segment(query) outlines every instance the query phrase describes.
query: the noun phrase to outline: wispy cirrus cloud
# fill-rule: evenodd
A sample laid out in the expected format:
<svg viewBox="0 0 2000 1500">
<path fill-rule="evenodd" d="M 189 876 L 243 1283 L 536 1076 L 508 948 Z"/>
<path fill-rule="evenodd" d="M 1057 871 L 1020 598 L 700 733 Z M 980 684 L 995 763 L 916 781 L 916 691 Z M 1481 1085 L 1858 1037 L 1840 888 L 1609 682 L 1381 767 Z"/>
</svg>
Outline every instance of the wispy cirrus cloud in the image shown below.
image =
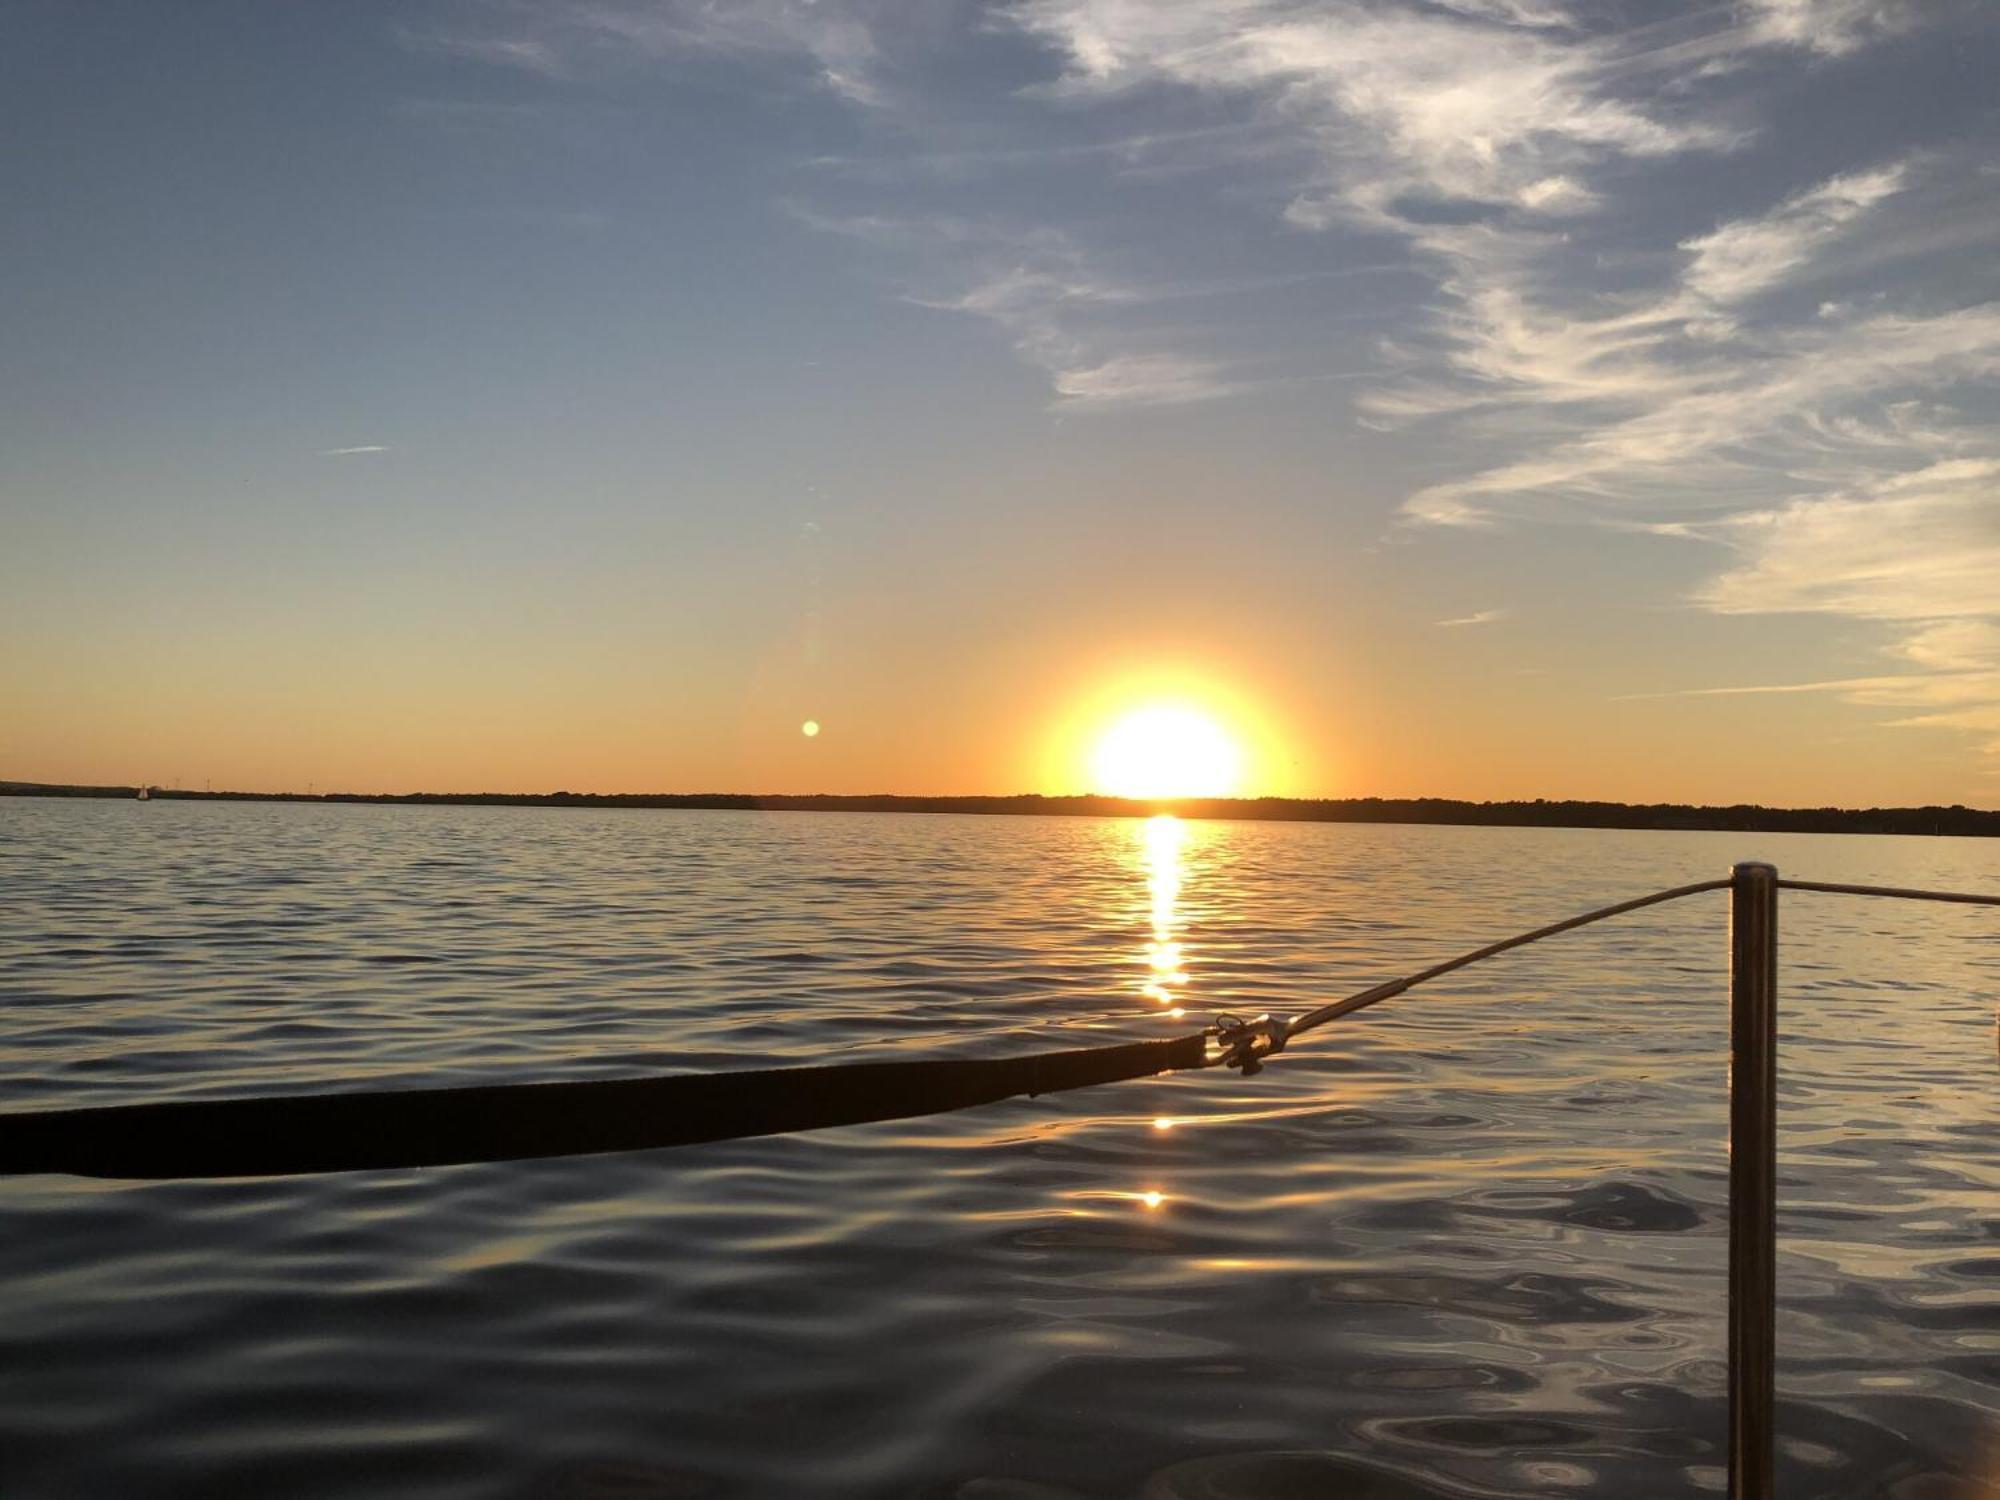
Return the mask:
<svg viewBox="0 0 2000 1500">
<path fill-rule="evenodd" d="M 481 11 L 475 29 L 412 35 L 413 43 L 551 75 L 688 55 L 809 64 L 825 88 L 932 133 L 963 101 L 931 93 L 915 108 L 923 57 L 969 38 L 1013 31 L 1035 40 L 1060 62 L 1060 76 L 1020 96 L 1042 99 L 1072 122 L 1147 89 L 1187 88 L 1249 100 L 1258 117 L 1194 130 L 1114 131 L 1108 140 L 1067 140 L 1058 149 L 1103 157 L 1112 168 L 1165 160 L 1192 141 L 1210 163 L 1237 156 L 1262 172 L 1274 156 L 1309 164 L 1285 214 L 1294 225 L 1323 227 L 1339 219 L 1399 226 L 1477 203 L 1552 222 L 1591 208 L 1598 198 L 1583 178 L 1590 164 L 1611 157 L 1651 158 L 1726 146 L 1734 133 L 1693 108 L 1653 109 L 1601 84 L 1615 50 L 1546 0 L 1473 0 L 1308 6 L 1276 0 L 1130 5 L 1113 0 L 1034 0 L 989 12 L 941 3 L 884 3 L 880 0 L 749 0 L 725 8 L 681 0 L 557 0 L 548 4 L 501 4 Z M 1205 399 L 1244 388 L 1211 353 L 1161 349 L 1132 325 L 1114 348 L 1101 328 L 1091 349 L 1051 357 L 1077 321 L 1045 310 L 1080 305 L 1073 291 L 982 308 L 983 280 L 958 293 L 968 310 L 1003 326 L 1029 360 L 1046 370 L 1060 406 Z M 911 153 L 961 172 L 1010 157 L 985 142 L 983 150 Z M 949 306 L 952 298 L 918 290 L 916 299 Z M 1046 157 L 1047 144 L 1010 159 Z"/>
<path fill-rule="evenodd" d="M 1854 477 L 1931 457 L 1913 433 L 1909 447 L 1886 450 L 1882 425 L 1875 422 L 1873 452 L 1839 455 L 1825 440 L 1844 423 L 1870 429 L 1871 410 L 1905 405 L 1916 396 L 1991 378 L 2000 370 L 2000 303 L 1929 315 L 1878 314 L 1768 332 L 1749 344 L 1711 354 L 1698 350 L 1681 362 L 1635 363 L 1608 370 L 1593 399 L 1570 357 L 1533 366 L 1535 380 L 1558 393 L 1509 392 L 1510 400 L 1597 400 L 1605 409 L 1576 418 L 1570 434 L 1534 455 L 1420 490 L 1405 505 L 1414 519 L 1451 524 L 1490 517 L 1575 517 L 1595 510 L 1710 511 L 1798 490 L 1803 470 Z M 1603 345 L 1592 345 L 1585 358 L 1602 359 Z M 1478 353 L 1491 356 L 1498 339 Z"/>
<path fill-rule="evenodd" d="M 1187 288 L 1154 286 L 1106 275 L 1066 232 L 1046 227 L 1023 228 L 950 216 L 830 216 L 799 207 L 795 212 L 819 230 L 858 239 L 900 257 L 914 285 L 901 295 L 916 305 L 972 316 L 999 328 L 1022 359 L 1047 375 L 1057 408 L 1080 411 L 1184 404 L 1229 395 L 1241 388 L 1221 361 L 1179 353 L 1111 321 L 1118 312 L 1187 293 Z"/>
<path fill-rule="evenodd" d="M 1852 52 L 1870 41 L 1908 28 L 1916 22 L 1919 8 L 1909 0 L 1753 0 L 1749 7 L 1754 34 L 1762 41 L 1792 45 L 1832 56 Z"/>
<path fill-rule="evenodd" d="M 1919 679 L 1903 676 L 1877 676 L 1798 682 L 1744 684 L 1674 689 L 1613 695 L 1610 701 L 1625 702 L 1685 698 L 1729 697 L 1831 693 L 1853 693 L 1873 690 L 1893 691 L 1903 686 L 1917 683 Z"/>
<path fill-rule="evenodd" d="M 1056 373 L 1054 383 L 1059 402 L 1066 405 L 1102 407 L 1174 405 L 1226 396 L 1241 388 L 1213 363 L 1177 355 L 1116 355 L 1094 366 L 1073 368 Z"/>
<path fill-rule="evenodd" d="M 1796 500 L 1777 508 L 1730 517 L 1707 530 L 1740 559 L 1698 592 L 1698 603 L 1725 614 L 1821 613 L 1886 623 L 1897 631 L 1886 651 L 1905 666 L 1899 674 L 1824 681 L 1694 689 L 1689 696 L 1811 692 L 1835 693 L 1859 705 L 1909 711 L 1899 724 L 1973 733 L 1996 763 L 2000 765 L 2000 456 L 1948 460 L 1873 482 L 1854 491 Z"/>
<path fill-rule="evenodd" d="M 1434 622 L 1435 626 L 1449 628 L 1480 626 L 1501 621 L 1509 617 L 1513 611 L 1505 608 L 1495 608 L 1475 612 L 1464 616 L 1441 619 Z"/>
<path fill-rule="evenodd" d="M 1319 227 L 1353 215 L 1395 224 L 1419 224 L 1452 204 L 1500 205 L 1536 215 L 1562 215 L 1591 207 L 1596 196 L 1577 174 L 1607 157 L 1658 157 L 1727 145 L 1732 133 L 1683 108 L 1673 113 L 1646 107 L 1603 86 L 1599 74 L 1615 57 L 1607 43 L 1579 35 L 1564 12 L 1552 6 L 1493 3 L 1451 7 L 1339 4 L 1309 7 L 1276 0 L 1233 0 L 1229 3 L 1129 5 L 1119 0 L 1029 0 L 1012 12 L 1020 25 L 1061 50 L 1072 62 L 1060 90 L 1073 96 L 1101 95 L 1161 84 L 1253 97 L 1288 123 L 1311 149 L 1314 176 L 1293 199 L 1287 215 L 1296 224 Z"/>
<path fill-rule="evenodd" d="M 1856 492 L 1801 499 L 1777 509 L 1735 516 L 1713 530 L 1745 559 L 1707 584 L 1699 597 L 1710 607 L 1724 613 L 1820 612 L 1894 621 L 1962 621 L 2000 618 L 2000 457 L 1948 460 L 1876 482 Z M 1962 661 L 1988 644 L 1988 632 L 1958 628 L 1917 647 L 1914 657 L 1941 665 L 1947 657 Z M 1940 644 L 1956 640 L 1956 649 L 1941 653 Z"/>
<path fill-rule="evenodd" d="M 1418 521 L 1477 522 L 1490 512 L 1533 517 L 1551 498 L 1590 505 L 1663 504 L 1662 483 L 1691 497 L 1714 489 L 1719 478 L 1758 486 L 1783 473 L 1751 448 L 1796 424 L 1816 425 L 1822 439 L 1838 424 L 1863 420 L 1843 404 L 1891 390 L 1906 403 L 1911 392 L 1978 376 L 2000 348 L 2000 316 L 1984 305 L 1912 316 L 1824 303 L 1787 320 L 1744 322 L 1757 298 L 1791 288 L 1842 235 L 1909 184 L 1907 163 L 1843 175 L 1791 195 L 1764 214 L 1731 221 L 1678 243 L 1674 276 L 1652 292 L 1570 296 L 1551 283 L 1534 249 L 1487 237 L 1431 237 L 1456 263 L 1450 304 L 1434 324 L 1440 365 L 1416 381 L 1375 391 L 1360 402 L 1364 415 L 1386 426 L 1477 408 L 1537 411 L 1554 416 L 1537 429 L 1534 455 L 1428 487 L 1409 498 L 1405 510 Z"/>
<path fill-rule="evenodd" d="M 913 6 L 859 1 L 817 4 L 812 0 L 730 0 L 725 5 L 686 0 L 503 0 L 444 24 L 403 27 L 399 33 L 408 46 L 555 77 L 572 77 L 596 70 L 621 69 L 684 56 L 807 63 L 822 85 L 857 103 L 875 103 L 881 98 L 881 76 L 899 27 L 923 29 Z"/>
<path fill-rule="evenodd" d="M 1742 116 L 1694 107 L 1760 51 L 1843 58 L 1918 22 L 1916 7 L 1896 0 L 1757 0 L 1721 27 L 1679 18 L 1643 36 L 1608 34 L 1553 6 L 1295 6 L 1279 0 L 1238 0 L 1225 6 L 1127 6 L 1111 0 L 1028 0 L 1016 14 L 1069 56 L 1068 93 L 1109 94 L 1157 83 L 1249 97 L 1294 129 L 1312 164 L 1286 214 L 1299 227 L 1374 226 L 1400 235 L 1435 268 L 1440 297 L 1426 325 L 1392 351 L 1405 373 L 1357 401 L 1363 421 L 1386 430 L 1440 420 L 1464 472 L 1418 488 L 1403 505 L 1411 522 L 1601 521 L 1714 541 L 1739 557 L 1690 602 L 1722 614 L 1813 612 L 1879 622 L 1904 673 L 1757 689 L 1839 692 L 1865 705 L 1920 708 L 1904 722 L 1990 732 L 2000 757 L 2000 489 L 1991 465 L 2000 437 L 1956 402 L 2000 374 L 2000 302 L 1894 298 L 1878 283 L 1829 299 L 1806 292 L 1850 270 L 1903 269 L 1946 239 L 1995 241 L 1976 153 L 1949 164 L 1911 156 L 1859 165 L 1784 192 L 1764 210 L 1684 233 L 1627 263 L 1664 273 L 1651 280 L 1602 274 L 1576 248 L 1646 164 L 1738 152 L 1755 133 Z"/>
<path fill-rule="evenodd" d="M 1909 172 L 1900 163 L 1881 168 L 1839 176 L 1787 198 L 1767 214 L 1726 224 L 1709 233 L 1684 241 L 1680 248 L 1693 257 L 1681 275 L 1681 285 L 1689 296 L 1720 305 L 1739 303 L 1787 281 L 1848 225 L 1903 187 Z"/>
<path fill-rule="evenodd" d="M 1773 77 L 1822 77 L 1863 65 L 1871 47 L 1921 30 L 1938 8 L 1922 0 L 1746 0 L 1738 6 L 1667 5 L 1621 27 L 1606 10 L 1537 0 L 1021 0 L 996 10 L 870 0 L 751 0 L 725 8 L 673 0 L 558 0 L 492 8 L 458 54 L 554 76 L 672 56 L 725 57 L 798 69 L 878 129 L 874 144 L 824 170 L 881 191 L 884 212 L 799 213 L 891 265 L 903 300 L 986 323 L 1044 378 L 1059 411 L 1170 406 L 1256 390 L 1256 356 L 1164 314 L 1171 238 L 1119 243 L 1080 195 L 1038 197 L 1044 217 L 926 200 L 989 174 L 1096 171 L 1101 185 L 1192 162 L 1230 169 L 1215 191 L 1188 191 L 1187 220 L 1400 257 L 1432 290 L 1372 352 L 1382 376 L 1352 407 L 1363 425 L 1390 435 L 1421 424 L 1426 477 L 1399 495 L 1406 526 L 1583 523 L 1705 542 L 1729 559 L 1686 602 L 1719 614 L 1812 613 L 1873 623 L 1896 670 L 1748 689 L 1833 692 L 1980 733 L 2000 714 L 1990 600 L 2000 599 L 2000 560 L 1989 545 L 2000 437 L 1984 387 L 2000 375 L 2000 301 L 1968 264 L 2000 257 L 1992 174 L 1979 143 L 1890 140 L 1866 159 L 1838 161 L 1838 138 L 1764 161 L 1761 106 Z M 985 44 L 1007 50 L 1005 97 L 969 104 L 962 70 L 926 90 L 926 60 Z M 1726 189 L 1689 185 L 1714 162 L 1730 165 Z M 1924 276 L 1937 257 L 1955 257 L 1952 275 Z M 1039 75 L 1021 57 L 1022 39 L 1040 51 Z"/>
<path fill-rule="evenodd" d="M 1111 352 L 1108 345 L 1129 342 L 1129 335 L 1115 336 L 1088 328 L 1095 314 L 1145 301 L 1146 293 L 1084 274 L 1079 265 L 1059 274 L 1015 263 L 992 273 L 959 296 L 922 303 L 982 317 L 1006 332 L 1020 356 L 1046 373 L 1059 407 L 1089 409 L 1183 404 L 1225 396 L 1239 388 L 1220 362 L 1165 350 Z"/>
<path fill-rule="evenodd" d="M 475 32 L 405 28 L 399 33 L 405 44 L 413 48 L 484 64 L 522 70 L 551 78 L 567 77 L 570 69 L 564 54 L 547 40 L 525 35 L 485 34 Z"/>
<path fill-rule="evenodd" d="M 1892 723 L 1973 734 L 2000 775 L 2000 431 L 1976 414 L 1979 390 L 2000 376 L 2000 303 L 1898 311 L 1877 295 L 1833 304 L 1799 300 L 1799 283 L 1909 186 L 1912 173 L 1900 164 L 1846 175 L 1787 197 L 1766 216 L 1733 222 L 1679 245 L 1685 260 L 1676 280 L 1646 301 L 1601 309 L 1497 280 L 1466 296 L 1444 325 L 1452 339 L 1449 376 L 1380 397 L 1373 412 L 1391 423 L 1474 409 L 1530 417 L 1536 441 L 1523 456 L 1417 490 L 1404 506 L 1412 520 L 1440 523 L 1641 517 L 1661 533 L 1700 537 L 1727 548 L 1739 559 L 1691 596 L 1696 607 L 1732 615 L 1811 613 L 1869 621 L 1885 630 L 1884 653 L 1902 663 L 1898 675 L 1701 690 L 1711 692 L 1827 692 L 1869 709 L 1903 711 Z M 1790 295 L 1792 308 L 1765 313 L 1758 300 Z"/>
</svg>

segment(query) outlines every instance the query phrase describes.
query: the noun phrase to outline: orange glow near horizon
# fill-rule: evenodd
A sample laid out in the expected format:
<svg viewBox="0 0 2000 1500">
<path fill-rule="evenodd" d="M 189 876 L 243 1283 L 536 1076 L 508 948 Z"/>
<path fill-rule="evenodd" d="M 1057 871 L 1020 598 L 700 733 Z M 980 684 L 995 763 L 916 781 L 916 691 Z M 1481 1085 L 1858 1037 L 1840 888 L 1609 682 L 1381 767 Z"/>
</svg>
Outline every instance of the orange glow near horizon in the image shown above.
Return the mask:
<svg viewBox="0 0 2000 1500">
<path fill-rule="evenodd" d="M 1043 720 L 1038 767 L 1025 776 L 1045 794 L 1095 794 L 1165 804 L 1184 799 L 1326 794 L 1326 746 L 1318 742 L 1307 756 L 1299 726 L 1270 708 L 1286 696 L 1263 677 L 1268 664 L 1213 658 L 1147 659 L 1148 652 L 1107 653 L 1079 663 L 1059 706 Z"/>
</svg>

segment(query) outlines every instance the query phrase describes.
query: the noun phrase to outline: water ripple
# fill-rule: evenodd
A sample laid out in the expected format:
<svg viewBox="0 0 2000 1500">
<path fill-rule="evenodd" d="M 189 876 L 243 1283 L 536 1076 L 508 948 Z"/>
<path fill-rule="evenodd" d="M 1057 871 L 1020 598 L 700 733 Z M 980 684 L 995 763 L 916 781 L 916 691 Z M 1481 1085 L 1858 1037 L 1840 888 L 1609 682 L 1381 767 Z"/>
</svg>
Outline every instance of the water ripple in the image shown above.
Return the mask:
<svg viewBox="0 0 2000 1500">
<path fill-rule="evenodd" d="M 1304 1042 L 1255 1079 L 1186 1075 L 922 1120 L 670 1152 L 315 1179 L 122 1185 L 39 1178 L 0 1183 L 0 1494 L 7 1496 L 910 1496 L 984 1500 L 1274 1500 L 1716 1495 L 1722 1489 L 1723 917 L 1721 897 L 1651 910 L 1460 974 Z M 1974 841 L 1218 824 L 1162 834 L 1122 821 L 0 801 L 0 1081 L 10 1108 L 722 1069 L 819 1059 L 997 1054 L 1179 1033 L 1217 1009 L 1296 1011 L 1495 936 L 1628 893 L 1710 876 L 1752 853 L 1819 879 L 2000 888 L 2000 848 Z M 1785 898 L 1780 1485 L 1786 1496 L 1973 1500 L 2000 1470 L 2000 1137 L 1993 1037 L 2000 940 L 1989 913 Z"/>
</svg>

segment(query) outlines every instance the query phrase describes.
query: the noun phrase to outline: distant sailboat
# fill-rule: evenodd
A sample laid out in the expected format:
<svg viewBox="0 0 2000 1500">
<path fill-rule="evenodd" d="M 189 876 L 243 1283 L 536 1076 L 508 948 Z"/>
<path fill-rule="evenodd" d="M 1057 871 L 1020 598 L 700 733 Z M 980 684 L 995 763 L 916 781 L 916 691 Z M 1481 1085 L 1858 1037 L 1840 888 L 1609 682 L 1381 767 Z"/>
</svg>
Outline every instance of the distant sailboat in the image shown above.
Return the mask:
<svg viewBox="0 0 2000 1500">
<path fill-rule="evenodd" d="M 142 785 L 137 789 L 136 796 L 136 800 L 151 800 L 151 792 L 148 786 Z"/>
</svg>

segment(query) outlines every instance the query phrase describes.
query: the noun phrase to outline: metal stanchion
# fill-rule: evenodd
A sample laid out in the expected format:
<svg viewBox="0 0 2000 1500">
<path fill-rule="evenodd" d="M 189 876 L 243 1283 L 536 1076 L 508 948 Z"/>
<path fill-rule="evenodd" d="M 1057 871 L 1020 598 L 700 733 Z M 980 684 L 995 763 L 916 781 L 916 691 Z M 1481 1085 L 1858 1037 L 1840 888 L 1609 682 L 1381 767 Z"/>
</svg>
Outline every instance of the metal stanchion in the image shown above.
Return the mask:
<svg viewBox="0 0 2000 1500">
<path fill-rule="evenodd" d="M 1731 879 L 1730 1156 L 1728 1241 L 1729 1493 L 1733 1500 L 1774 1500 L 1773 1461 L 1775 1404 L 1776 1076 L 1777 872 L 1769 863 L 1736 864 Z"/>
</svg>

